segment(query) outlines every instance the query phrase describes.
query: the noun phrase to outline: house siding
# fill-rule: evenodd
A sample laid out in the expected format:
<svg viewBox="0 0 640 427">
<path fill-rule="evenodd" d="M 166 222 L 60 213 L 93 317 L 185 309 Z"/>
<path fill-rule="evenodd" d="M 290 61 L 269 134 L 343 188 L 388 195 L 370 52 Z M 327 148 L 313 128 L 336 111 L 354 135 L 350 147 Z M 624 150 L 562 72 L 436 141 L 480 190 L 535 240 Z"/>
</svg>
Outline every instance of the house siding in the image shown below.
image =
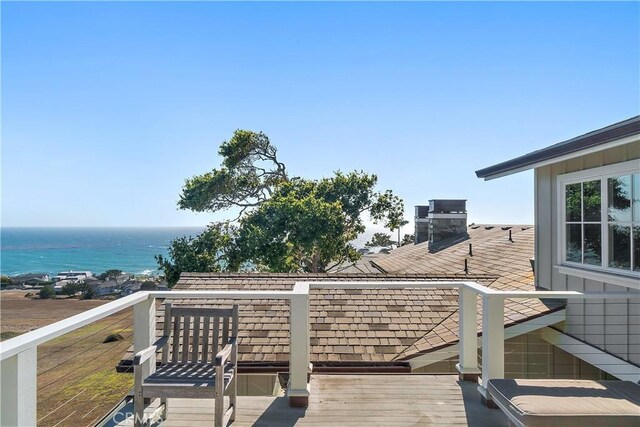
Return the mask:
<svg viewBox="0 0 640 427">
<path fill-rule="evenodd" d="M 536 224 L 535 255 L 536 287 L 557 291 L 603 292 L 630 292 L 628 288 L 559 273 L 554 267 L 558 258 L 558 206 L 557 181 L 558 175 L 623 162 L 640 158 L 640 140 L 631 143 L 569 160 L 537 168 L 534 172 L 535 188 L 535 220 Z M 565 332 L 575 337 L 632 363 L 640 364 L 640 302 L 636 300 L 589 300 L 583 301 L 571 300 L 567 302 Z"/>
</svg>

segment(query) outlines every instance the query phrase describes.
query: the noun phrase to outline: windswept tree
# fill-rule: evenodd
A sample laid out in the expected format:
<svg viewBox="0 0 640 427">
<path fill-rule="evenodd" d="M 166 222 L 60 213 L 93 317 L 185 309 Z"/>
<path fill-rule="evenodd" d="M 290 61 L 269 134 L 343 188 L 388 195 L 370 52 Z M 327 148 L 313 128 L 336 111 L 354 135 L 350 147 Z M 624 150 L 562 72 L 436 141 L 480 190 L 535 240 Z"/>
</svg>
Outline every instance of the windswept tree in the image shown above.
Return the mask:
<svg viewBox="0 0 640 427">
<path fill-rule="evenodd" d="M 234 208 L 240 210 L 237 218 L 225 222 L 211 223 L 200 236 L 178 238 L 171 243 L 168 257 L 156 257 L 170 285 L 174 285 L 182 271 L 236 271 L 249 268 L 275 272 L 325 272 L 337 263 L 355 260 L 360 256 L 350 242 L 365 230 L 363 215 L 368 214 L 373 221 L 393 230 L 401 226 L 404 209 L 403 202 L 389 190 L 382 192 L 376 191 L 377 176 L 361 172 L 335 172 L 332 177 L 316 180 L 288 176 L 286 166 L 277 158 L 277 150 L 263 133 L 238 130 L 229 141 L 222 144 L 218 153 L 222 158 L 221 166 L 207 173 L 187 179 L 178 204 L 180 208 L 201 212 L 215 212 Z"/>
<path fill-rule="evenodd" d="M 371 240 L 366 243 L 365 242 L 365 246 L 370 247 L 390 246 L 395 243 L 391 238 L 390 234 L 375 232 L 372 237 Z"/>
<path fill-rule="evenodd" d="M 219 154 L 223 160 L 220 167 L 209 172 L 186 180 L 178 204 L 179 208 L 199 212 L 215 212 L 232 208 L 241 208 L 240 217 L 245 210 L 259 206 L 263 202 L 270 198 L 276 186 L 288 180 L 285 166 L 277 157 L 277 149 L 272 145 L 265 134 L 242 130 L 237 130 L 231 139 L 222 143 L 219 150 Z"/>
</svg>

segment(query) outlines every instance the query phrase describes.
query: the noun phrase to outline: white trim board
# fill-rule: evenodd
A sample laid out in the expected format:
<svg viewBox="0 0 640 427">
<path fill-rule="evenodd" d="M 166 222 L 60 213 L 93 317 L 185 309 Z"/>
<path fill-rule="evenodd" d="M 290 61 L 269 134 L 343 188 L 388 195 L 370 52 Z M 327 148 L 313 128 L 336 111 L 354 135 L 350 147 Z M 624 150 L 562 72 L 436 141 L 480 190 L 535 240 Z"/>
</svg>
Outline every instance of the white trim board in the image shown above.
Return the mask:
<svg viewBox="0 0 640 427">
<path fill-rule="evenodd" d="M 543 329 L 541 335 L 544 340 L 601 370 L 621 380 L 628 380 L 636 383 L 640 383 L 640 368 L 597 348 L 554 329 L 548 327 Z"/>
<path fill-rule="evenodd" d="M 512 338 L 565 321 L 567 312 L 563 309 L 558 311 L 505 328 L 504 333 L 505 340 Z M 445 360 L 458 355 L 458 343 L 456 343 L 441 349 L 421 355 L 409 360 L 411 369 L 417 369 L 438 362 Z M 482 340 L 480 335 L 478 338 L 478 348 L 482 348 Z"/>
<path fill-rule="evenodd" d="M 625 274 L 615 274 L 605 271 L 593 269 L 589 269 L 588 267 L 576 267 L 564 265 L 553 265 L 560 275 L 561 274 L 592 280 L 618 286 L 626 287 L 632 289 L 640 289 L 640 278 Z"/>
</svg>

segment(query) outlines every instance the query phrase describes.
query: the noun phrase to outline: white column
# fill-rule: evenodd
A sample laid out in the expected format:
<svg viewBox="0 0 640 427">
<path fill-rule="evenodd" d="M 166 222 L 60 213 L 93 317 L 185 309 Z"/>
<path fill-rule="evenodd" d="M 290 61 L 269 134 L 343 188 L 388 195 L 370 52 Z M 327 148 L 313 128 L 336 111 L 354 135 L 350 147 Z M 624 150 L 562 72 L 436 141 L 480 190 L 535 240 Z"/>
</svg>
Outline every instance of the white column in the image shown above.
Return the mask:
<svg viewBox="0 0 640 427">
<path fill-rule="evenodd" d="M 32 347 L 6 359 L 0 362 L 0 426 L 35 426 L 37 421 L 37 352 L 36 347 Z"/>
<path fill-rule="evenodd" d="M 504 298 L 496 296 L 483 296 L 482 343 L 482 372 L 481 374 L 482 382 L 478 389 L 488 402 L 492 401 L 487 393 L 488 380 L 492 379 L 499 379 L 504 378 Z"/>
<path fill-rule="evenodd" d="M 138 352 L 147 348 L 155 343 L 156 337 L 156 311 L 155 298 L 150 296 L 145 300 L 134 305 L 134 353 Z M 143 378 L 151 373 L 155 372 L 155 365 L 156 359 L 152 356 L 143 366 Z"/>
<path fill-rule="evenodd" d="M 477 340 L 477 292 L 462 286 L 459 291 L 459 362 L 456 366 L 462 380 L 476 381 L 480 371 L 478 367 Z"/>
<path fill-rule="evenodd" d="M 308 293 L 297 293 L 292 295 L 290 303 L 290 358 L 288 391 L 287 392 L 291 406 L 307 406 L 310 393 L 307 377 L 310 370 L 310 351 L 309 294 Z"/>
</svg>

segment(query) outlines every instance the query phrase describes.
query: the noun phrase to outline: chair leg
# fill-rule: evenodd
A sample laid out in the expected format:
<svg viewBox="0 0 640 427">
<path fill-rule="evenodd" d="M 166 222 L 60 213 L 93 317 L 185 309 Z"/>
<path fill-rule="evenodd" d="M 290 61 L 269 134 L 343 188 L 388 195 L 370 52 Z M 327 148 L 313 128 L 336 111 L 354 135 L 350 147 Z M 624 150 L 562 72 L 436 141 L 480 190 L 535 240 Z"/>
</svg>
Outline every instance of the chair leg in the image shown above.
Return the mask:
<svg viewBox="0 0 640 427">
<path fill-rule="evenodd" d="M 214 427 L 223 427 L 224 413 L 224 393 L 216 392 L 215 401 L 215 412 Z"/>
<path fill-rule="evenodd" d="M 141 427 L 145 425 L 144 419 L 144 415 L 145 401 L 143 393 L 143 389 L 142 385 L 143 381 L 143 375 L 142 366 L 136 365 L 134 368 L 134 427 Z"/>
<path fill-rule="evenodd" d="M 162 421 L 164 421 L 167 419 L 168 415 L 168 399 L 166 398 L 162 398 L 161 401 L 161 405 L 163 405 L 163 407 L 161 415 Z"/>
<path fill-rule="evenodd" d="M 144 400 L 141 394 L 136 393 L 134 397 L 134 427 L 144 427 Z"/>
<path fill-rule="evenodd" d="M 237 392 L 237 376 L 234 376 L 232 383 L 230 386 L 231 388 L 229 395 L 230 402 L 230 406 L 232 406 L 232 411 L 230 416 L 230 420 L 231 422 L 235 421 L 236 412 Z"/>
</svg>

